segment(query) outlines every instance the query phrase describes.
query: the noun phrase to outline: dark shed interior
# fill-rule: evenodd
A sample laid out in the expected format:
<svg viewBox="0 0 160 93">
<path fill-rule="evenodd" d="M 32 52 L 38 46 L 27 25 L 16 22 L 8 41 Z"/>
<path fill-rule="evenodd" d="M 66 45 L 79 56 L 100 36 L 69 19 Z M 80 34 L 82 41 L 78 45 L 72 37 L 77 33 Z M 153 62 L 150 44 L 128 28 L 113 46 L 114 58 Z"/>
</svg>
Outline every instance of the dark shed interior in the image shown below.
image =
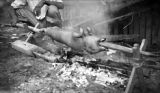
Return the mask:
<svg viewBox="0 0 160 93">
<path fill-rule="evenodd" d="M 69 0 L 65 0 L 66 4 L 66 9 L 62 10 L 62 14 L 64 14 L 63 19 L 65 20 L 64 24 L 71 26 L 71 25 L 82 26 L 80 27 L 90 26 L 94 28 L 95 30 L 94 34 L 101 35 L 107 34 L 105 35 L 128 35 L 135 34 L 139 35 L 139 37 L 131 40 L 128 41 L 130 42 L 136 42 L 140 43 L 142 39 L 146 38 L 148 41 L 148 48 L 151 47 L 155 47 L 159 48 L 159 10 L 160 12 L 159 5 L 159 0 L 153 0 L 155 1 L 149 0 L 97 0 L 99 1 L 93 0 L 89 0 L 85 1 L 81 0 L 73 0 L 75 1 Z M 154 49 L 156 48 L 151 48 Z"/>
</svg>

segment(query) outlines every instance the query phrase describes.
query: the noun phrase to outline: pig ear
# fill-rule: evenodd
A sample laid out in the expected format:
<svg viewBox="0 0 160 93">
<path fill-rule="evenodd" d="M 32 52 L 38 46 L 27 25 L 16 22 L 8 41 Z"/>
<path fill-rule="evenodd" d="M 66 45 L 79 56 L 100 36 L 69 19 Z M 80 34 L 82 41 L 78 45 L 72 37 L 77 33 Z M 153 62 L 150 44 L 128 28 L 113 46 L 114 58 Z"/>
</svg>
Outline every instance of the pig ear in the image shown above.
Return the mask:
<svg viewBox="0 0 160 93">
<path fill-rule="evenodd" d="M 86 28 L 87 32 L 88 35 L 92 35 L 92 29 L 89 27 Z"/>
<path fill-rule="evenodd" d="M 85 32 L 83 28 L 80 27 L 80 34 L 83 36 L 85 36 Z"/>
<path fill-rule="evenodd" d="M 83 34 L 84 33 L 84 29 L 80 27 L 80 33 Z"/>
<path fill-rule="evenodd" d="M 83 36 L 79 33 L 75 32 L 73 32 L 73 37 L 78 38 L 82 37 Z"/>
<path fill-rule="evenodd" d="M 77 33 L 79 32 L 73 32 L 73 37 L 78 38 L 79 38 L 83 37 L 84 33 L 83 32 Z"/>
</svg>

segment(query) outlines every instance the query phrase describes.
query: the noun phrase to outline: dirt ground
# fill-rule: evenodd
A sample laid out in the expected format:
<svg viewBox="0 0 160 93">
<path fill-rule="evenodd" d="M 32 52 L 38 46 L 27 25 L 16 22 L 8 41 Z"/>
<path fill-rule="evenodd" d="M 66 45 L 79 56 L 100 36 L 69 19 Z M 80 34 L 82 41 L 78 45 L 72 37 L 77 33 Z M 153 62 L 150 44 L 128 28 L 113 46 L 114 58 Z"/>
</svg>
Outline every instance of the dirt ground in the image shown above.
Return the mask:
<svg viewBox="0 0 160 93">
<path fill-rule="evenodd" d="M 90 90 L 89 88 L 82 88 L 78 89 L 73 87 L 74 88 L 68 88 L 65 86 L 69 84 L 58 82 L 56 77 L 55 76 L 56 72 L 53 68 L 53 66 L 52 64 L 47 62 L 42 59 L 31 57 L 25 55 L 11 48 L 11 42 L 12 42 L 17 39 L 18 35 L 25 31 L 22 29 L 20 29 L 9 27 L 5 28 L 2 28 L 0 32 L 0 57 L 0 93 L 4 93 L 2 92 L 9 93 L 7 92 L 12 93 L 87 93 L 87 91 L 91 91 L 88 93 L 97 93 L 98 91 L 102 93 L 106 93 L 108 91 L 112 91 L 112 93 L 114 93 L 115 92 L 109 89 L 105 89 L 104 86 L 94 85 L 90 86 Z"/>
<path fill-rule="evenodd" d="M 47 62 L 42 59 L 27 56 L 11 48 L 11 47 L 10 43 L 17 39 L 18 35 L 24 31 L 23 29 L 19 29 L 11 27 L 4 27 L 6 28 L 1 28 L 0 35 L 0 93 L 119 93 L 118 91 L 114 91 L 101 85 L 96 84 L 92 84 L 89 86 L 85 88 L 76 88 L 71 85 L 73 87 L 65 87 L 71 83 L 64 83 L 57 81 L 57 77 L 55 77 L 56 72 L 53 68 L 53 67 L 52 63 Z M 160 72 L 159 70 L 149 69 L 143 69 L 144 71 L 145 81 L 146 83 L 147 93 L 159 93 L 160 85 Z M 133 93 L 141 93 L 138 87 L 139 87 L 139 84 L 137 84 Z M 154 64 L 158 64 L 159 65 L 157 60 L 155 61 L 158 63 L 153 62 Z"/>
</svg>

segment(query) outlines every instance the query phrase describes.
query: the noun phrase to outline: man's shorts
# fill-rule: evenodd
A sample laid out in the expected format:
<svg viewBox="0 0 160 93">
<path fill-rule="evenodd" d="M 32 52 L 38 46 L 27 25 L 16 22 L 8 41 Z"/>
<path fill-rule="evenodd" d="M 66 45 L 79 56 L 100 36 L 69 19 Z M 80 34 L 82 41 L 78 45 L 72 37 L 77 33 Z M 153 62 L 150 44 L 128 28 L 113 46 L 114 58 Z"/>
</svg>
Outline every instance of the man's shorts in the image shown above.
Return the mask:
<svg viewBox="0 0 160 93">
<path fill-rule="evenodd" d="M 35 15 L 28 9 L 26 8 L 22 8 L 20 9 L 16 9 L 16 12 L 18 17 L 20 21 L 27 21 L 30 22 L 34 27 L 38 22 L 39 24 L 40 29 L 41 28 L 46 27 L 46 23 L 45 19 L 40 21 L 36 19 Z"/>
</svg>

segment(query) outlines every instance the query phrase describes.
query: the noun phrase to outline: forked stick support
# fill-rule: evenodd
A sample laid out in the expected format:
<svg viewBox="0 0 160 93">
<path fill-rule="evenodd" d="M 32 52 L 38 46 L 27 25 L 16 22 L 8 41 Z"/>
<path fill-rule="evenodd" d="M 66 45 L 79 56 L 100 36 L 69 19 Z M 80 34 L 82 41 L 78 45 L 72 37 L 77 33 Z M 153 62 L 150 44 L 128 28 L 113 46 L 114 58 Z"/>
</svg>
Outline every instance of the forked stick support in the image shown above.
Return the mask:
<svg viewBox="0 0 160 93">
<path fill-rule="evenodd" d="M 132 93 L 133 91 L 134 86 L 136 82 L 137 79 L 139 83 L 141 88 L 141 93 L 145 93 L 146 92 L 145 83 L 143 75 L 143 71 L 141 67 L 142 66 L 141 53 L 140 52 L 145 50 L 147 45 L 146 39 L 143 39 L 141 45 L 140 46 L 137 44 L 136 43 L 132 49 L 133 49 L 133 58 L 134 58 L 136 62 L 132 62 L 133 64 L 133 66 L 131 74 L 129 78 L 129 79 L 126 89 L 124 93 Z"/>
<path fill-rule="evenodd" d="M 27 35 L 27 40 L 26 38 L 25 42 L 28 42 L 33 35 L 33 32 L 29 32 Z M 37 28 L 39 25 L 39 23 L 37 23 L 34 28 L 34 29 L 38 29 Z"/>
</svg>

